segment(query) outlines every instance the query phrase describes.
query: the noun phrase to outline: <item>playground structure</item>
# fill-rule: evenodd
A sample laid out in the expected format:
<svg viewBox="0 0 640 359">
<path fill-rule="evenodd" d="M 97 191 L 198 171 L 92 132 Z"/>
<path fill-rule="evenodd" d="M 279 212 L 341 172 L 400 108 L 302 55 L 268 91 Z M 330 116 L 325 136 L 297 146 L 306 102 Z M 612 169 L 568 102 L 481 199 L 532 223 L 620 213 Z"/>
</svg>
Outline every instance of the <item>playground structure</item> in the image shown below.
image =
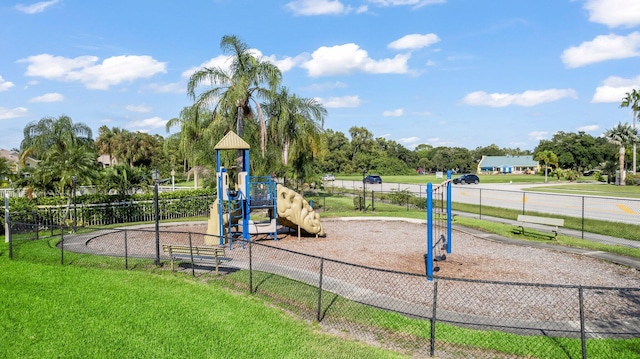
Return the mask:
<svg viewBox="0 0 640 359">
<path fill-rule="evenodd" d="M 325 235 L 319 216 L 301 195 L 275 182 L 271 176 L 249 176 L 249 145 L 233 131 L 229 131 L 215 146 L 216 160 L 217 198 L 210 207 L 210 217 L 208 221 L 207 231 L 208 237 L 206 241 L 209 245 L 215 244 L 215 237 L 219 237 L 219 245 L 224 245 L 227 241 L 231 249 L 234 238 L 251 241 L 251 235 L 267 235 L 277 240 L 277 224 L 297 229 L 299 236 L 303 229 L 307 234 Z M 237 175 L 235 189 L 229 189 L 230 182 L 228 170 L 221 166 L 220 150 L 242 150 L 242 169 Z M 251 211 L 262 211 L 267 219 L 258 221 L 251 219 Z"/>
<path fill-rule="evenodd" d="M 447 171 L 447 180 L 440 184 L 435 186 L 431 183 L 428 183 L 426 188 L 427 200 L 426 210 L 427 214 L 427 252 L 425 255 L 425 264 L 427 277 L 430 282 L 433 278 L 433 273 L 438 271 L 440 267 L 434 266 L 434 261 L 442 261 L 446 260 L 446 253 L 450 254 L 452 250 L 451 240 L 452 236 L 452 230 L 451 175 L 451 171 Z"/>
</svg>

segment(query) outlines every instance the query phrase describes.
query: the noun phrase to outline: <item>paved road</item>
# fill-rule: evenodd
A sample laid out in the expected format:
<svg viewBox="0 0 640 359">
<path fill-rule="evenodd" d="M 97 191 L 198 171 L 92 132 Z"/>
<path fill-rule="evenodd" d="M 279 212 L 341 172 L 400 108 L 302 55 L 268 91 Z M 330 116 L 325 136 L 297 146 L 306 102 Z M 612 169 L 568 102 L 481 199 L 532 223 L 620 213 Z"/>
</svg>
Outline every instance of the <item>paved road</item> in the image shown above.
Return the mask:
<svg viewBox="0 0 640 359">
<path fill-rule="evenodd" d="M 452 186 L 452 200 L 456 202 L 519 210 L 526 212 L 536 212 L 581 218 L 585 218 L 616 222 L 620 222 L 640 225 L 640 199 L 626 199 L 617 197 L 595 196 L 583 194 L 575 195 L 544 193 L 527 191 L 528 188 L 548 186 L 554 184 L 520 184 L 503 183 L 501 184 L 458 185 Z M 389 192 L 393 190 L 406 190 L 417 196 L 426 197 L 426 185 L 389 183 L 381 184 L 366 184 L 366 191 L 376 191 Z M 363 189 L 362 181 L 347 181 L 337 180 L 333 182 L 333 187 L 342 187 L 352 189 Z"/>
</svg>

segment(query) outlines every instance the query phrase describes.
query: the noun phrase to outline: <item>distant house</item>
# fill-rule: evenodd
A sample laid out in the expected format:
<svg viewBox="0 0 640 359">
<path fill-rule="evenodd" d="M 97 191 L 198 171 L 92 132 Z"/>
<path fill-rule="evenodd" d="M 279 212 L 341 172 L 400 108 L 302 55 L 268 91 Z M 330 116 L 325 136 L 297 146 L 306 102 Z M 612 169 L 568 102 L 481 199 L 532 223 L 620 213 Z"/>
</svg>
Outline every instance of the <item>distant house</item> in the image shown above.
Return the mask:
<svg viewBox="0 0 640 359">
<path fill-rule="evenodd" d="M 480 174 L 498 174 L 502 173 L 515 174 L 536 174 L 540 169 L 539 162 L 534 160 L 532 155 L 514 156 L 506 155 L 508 156 L 483 156 L 478 165 L 477 172 Z"/>
<path fill-rule="evenodd" d="M 21 167 L 19 160 L 20 155 L 19 152 L 2 149 L 0 149 L 0 157 L 6 158 L 10 169 L 14 173 L 18 173 Z M 25 160 L 25 167 L 37 167 L 39 161 L 28 156 Z"/>
<path fill-rule="evenodd" d="M 102 167 L 103 168 L 109 167 L 115 165 L 119 164 L 118 163 L 117 159 L 108 154 L 103 154 L 99 156 L 98 155 L 97 161 Z"/>
</svg>

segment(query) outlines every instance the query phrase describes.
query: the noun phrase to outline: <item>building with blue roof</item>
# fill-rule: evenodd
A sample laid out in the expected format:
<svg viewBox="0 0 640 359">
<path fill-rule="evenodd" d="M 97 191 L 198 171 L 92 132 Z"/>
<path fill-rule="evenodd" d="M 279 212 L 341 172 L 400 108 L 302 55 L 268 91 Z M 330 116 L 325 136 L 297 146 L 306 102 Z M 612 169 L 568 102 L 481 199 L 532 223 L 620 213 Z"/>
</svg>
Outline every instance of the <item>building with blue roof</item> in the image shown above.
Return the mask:
<svg viewBox="0 0 640 359">
<path fill-rule="evenodd" d="M 506 156 L 483 156 L 478 165 L 477 172 L 479 174 L 534 174 L 541 170 L 539 162 L 534 160 L 532 155 L 526 155 L 516 156 L 508 155 Z"/>
</svg>

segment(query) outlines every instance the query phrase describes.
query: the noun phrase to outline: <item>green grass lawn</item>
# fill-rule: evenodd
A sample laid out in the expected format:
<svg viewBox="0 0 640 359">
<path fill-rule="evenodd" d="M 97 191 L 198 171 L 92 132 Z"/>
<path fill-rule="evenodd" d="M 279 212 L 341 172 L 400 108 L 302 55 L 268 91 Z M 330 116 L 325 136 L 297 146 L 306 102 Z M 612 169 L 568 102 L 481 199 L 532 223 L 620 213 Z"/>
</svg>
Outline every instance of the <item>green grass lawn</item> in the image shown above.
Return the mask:
<svg viewBox="0 0 640 359">
<path fill-rule="evenodd" d="M 568 184 L 552 184 L 544 186 L 525 188 L 523 190 L 530 191 L 553 193 L 571 194 L 578 195 L 584 195 L 603 196 L 616 197 L 631 198 L 633 199 L 640 198 L 640 186 L 617 186 L 613 184 L 599 183 L 570 183 Z"/>
<path fill-rule="evenodd" d="M 400 357 L 399 354 L 321 333 L 316 327 L 295 319 L 251 296 L 235 294 L 212 283 L 205 284 L 182 274 L 100 269 L 37 263 L 17 260 L 9 261 L 4 250 L 0 258 L 0 350 L 3 358 L 209 358 L 385 358 Z"/>
</svg>

